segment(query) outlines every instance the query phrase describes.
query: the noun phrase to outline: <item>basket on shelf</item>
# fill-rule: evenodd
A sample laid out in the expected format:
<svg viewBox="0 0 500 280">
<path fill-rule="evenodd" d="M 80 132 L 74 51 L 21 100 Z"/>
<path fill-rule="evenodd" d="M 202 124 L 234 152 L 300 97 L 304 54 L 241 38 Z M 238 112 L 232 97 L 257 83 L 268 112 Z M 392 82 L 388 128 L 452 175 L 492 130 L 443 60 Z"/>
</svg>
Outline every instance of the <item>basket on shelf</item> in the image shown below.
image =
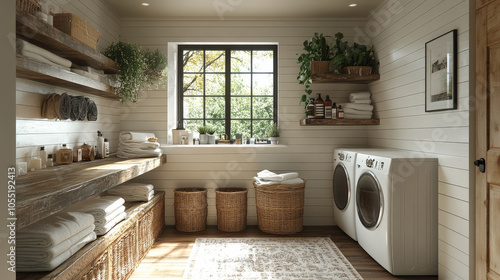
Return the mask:
<svg viewBox="0 0 500 280">
<path fill-rule="evenodd" d="M 40 4 L 35 0 L 16 0 L 16 5 L 18 10 L 25 14 L 29 14 L 30 15 L 35 16 L 37 12 L 39 12 L 41 9 Z"/>
<path fill-rule="evenodd" d="M 255 188 L 256 203 L 258 224 L 260 230 L 267 233 L 278 234 L 293 234 L 302 231 L 303 227 L 304 199 L 305 179 L 303 183 L 299 184 L 281 185 L 283 184 L 259 185 L 254 180 L 253 184 Z"/>
<path fill-rule="evenodd" d="M 207 224 L 207 189 L 203 188 L 178 188 L 174 190 L 174 202 L 175 222 L 175 226 L 178 231 L 185 232 L 197 232 L 205 229 Z"/>
<path fill-rule="evenodd" d="M 76 39 L 87 45 L 95 50 L 97 47 L 97 43 L 101 35 L 99 31 L 91 25 L 84 20 L 73 14 L 69 13 L 61 13 L 53 15 L 53 26 L 58 29 Z"/>
<path fill-rule="evenodd" d="M 227 187 L 225 188 L 219 188 L 215 189 L 216 197 L 217 224 L 217 228 L 222 231 L 229 232 L 238 232 L 246 229 L 247 221 L 247 195 L 248 191 L 246 188 L 232 187 Z"/>
</svg>

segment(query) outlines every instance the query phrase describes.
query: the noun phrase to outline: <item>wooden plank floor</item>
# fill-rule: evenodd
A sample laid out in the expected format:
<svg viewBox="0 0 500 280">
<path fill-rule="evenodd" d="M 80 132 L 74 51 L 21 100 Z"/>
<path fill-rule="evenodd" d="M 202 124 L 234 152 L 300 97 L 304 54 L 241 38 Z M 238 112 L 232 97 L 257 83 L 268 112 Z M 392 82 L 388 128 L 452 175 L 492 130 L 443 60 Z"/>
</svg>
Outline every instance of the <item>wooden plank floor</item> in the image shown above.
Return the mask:
<svg viewBox="0 0 500 280">
<path fill-rule="evenodd" d="M 174 226 L 167 226 L 160 235 L 150 251 L 130 278 L 134 280 L 169 279 L 182 279 L 183 272 L 186 265 L 193 245 L 196 238 L 201 237 L 208 238 L 219 237 L 276 237 L 277 235 L 266 234 L 262 232 L 255 226 L 249 226 L 245 231 L 236 233 L 228 233 L 217 230 L 216 226 L 210 226 L 204 231 L 193 233 L 183 233 L 175 230 Z M 357 243 L 335 226 L 305 226 L 303 231 L 297 234 L 290 235 L 296 237 L 330 237 L 365 280 L 409 279 L 416 280 L 425 280 L 438 279 L 438 277 L 394 277 L 383 268 L 368 255 Z"/>
</svg>

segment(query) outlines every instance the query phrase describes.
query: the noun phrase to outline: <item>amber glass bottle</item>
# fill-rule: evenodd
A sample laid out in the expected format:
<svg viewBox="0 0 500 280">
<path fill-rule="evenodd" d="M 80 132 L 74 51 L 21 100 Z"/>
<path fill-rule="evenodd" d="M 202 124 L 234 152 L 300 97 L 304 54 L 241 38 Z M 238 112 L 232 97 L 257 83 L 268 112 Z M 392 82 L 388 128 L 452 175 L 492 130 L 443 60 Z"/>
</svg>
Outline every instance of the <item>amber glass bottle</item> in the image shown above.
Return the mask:
<svg viewBox="0 0 500 280">
<path fill-rule="evenodd" d="M 315 107 L 315 118 L 318 119 L 324 119 L 325 117 L 325 103 L 321 97 L 321 96 L 320 92 L 314 103 Z"/>
<path fill-rule="evenodd" d="M 326 98 L 324 102 L 325 112 L 325 119 L 332 119 L 332 102 L 329 97 L 329 95 L 326 95 Z"/>
</svg>

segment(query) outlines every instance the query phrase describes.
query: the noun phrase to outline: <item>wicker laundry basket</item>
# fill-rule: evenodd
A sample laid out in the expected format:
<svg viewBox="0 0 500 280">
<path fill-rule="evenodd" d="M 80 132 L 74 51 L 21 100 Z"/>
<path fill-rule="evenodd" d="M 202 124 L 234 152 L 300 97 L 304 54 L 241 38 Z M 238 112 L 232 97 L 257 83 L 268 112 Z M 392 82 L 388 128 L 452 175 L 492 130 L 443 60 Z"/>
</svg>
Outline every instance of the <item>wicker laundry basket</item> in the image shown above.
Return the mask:
<svg viewBox="0 0 500 280">
<path fill-rule="evenodd" d="M 257 214 L 258 222 L 258 226 L 261 231 L 274 234 L 293 234 L 302 231 L 303 227 L 304 199 L 305 179 L 302 184 L 283 185 L 279 184 L 267 185 L 259 185 L 254 180 L 253 184 L 255 188 Z"/>
<path fill-rule="evenodd" d="M 73 14 L 69 13 L 61 13 L 53 15 L 53 21 L 54 27 L 69 35 L 85 44 L 95 50 L 97 47 L 97 43 L 101 35 L 99 31 L 91 25 L 84 20 Z"/>
<path fill-rule="evenodd" d="M 247 221 L 247 195 L 248 191 L 246 188 L 232 187 L 228 187 L 224 188 L 218 188 L 215 190 L 216 196 L 217 224 L 219 230 L 227 232 L 238 232 L 246 229 Z"/>
<path fill-rule="evenodd" d="M 207 221 L 207 189 L 203 188 L 178 188 L 174 190 L 174 202 L 175 222 L 175 226 L 178 231 L 187 232 L 197 232 L 206 229 Z"/>
</svg>

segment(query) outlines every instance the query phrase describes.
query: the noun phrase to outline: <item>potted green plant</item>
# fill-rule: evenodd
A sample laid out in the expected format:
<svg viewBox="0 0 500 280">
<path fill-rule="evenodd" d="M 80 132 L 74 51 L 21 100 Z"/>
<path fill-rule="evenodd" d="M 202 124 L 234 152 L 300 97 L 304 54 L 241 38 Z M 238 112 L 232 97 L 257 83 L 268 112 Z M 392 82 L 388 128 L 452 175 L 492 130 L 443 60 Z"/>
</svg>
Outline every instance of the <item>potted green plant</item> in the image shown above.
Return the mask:
<svg viewBox="0 0 500 280">
<path fill-rule="evenodd" d="M 279 138 L 282 131 L 279 127 L 277 123 L 273 123 L 267 128 L 266 132 L 267 136 L 268 136 L 271 143 L 272 144 L 278 144 L 279 142 Z"/>
<path fill-rule="evenodd" d="M 347 74 L 352 74 L 362 76 L 378 72 L 379 62 L 376 60 L 373 46 L 370 48 L 365 45 L 359 44 L 355 42 L 349 46 L 348 42 L 343 40 L 343 34 L 339 32 L 335 36 L 336 41 L 333 47 L 335 54 L 331 63 L 334 65 L 334 72 L 337 73 L 341 72 Z"/>
<path fill-rule="evenodd" d="M 147 85 L 154 86 L 156 82 L 160 81 L 164 70 L 166 69 L 168 61 L 167 62 L 167 57 L 163 54 L 157 49 L 154 51 L 147 49 L 146 48 L 143 52 L 145 63 L 145 71 Z"/>
<path fill-rule="evenodd" d="M 330 60 L 332 59 L 332 50 L 328 41 L 329 36 L 325 36 L 321 33 L 314 33 L 314 36 L 309 40 L 305 40 L 303 43 L 303 53 L 298 58 L 297 64 L 300 64 L 299 71 L 299 75 L 296 77 L 300 84 L 304 84 L 306 94 L 303 94 L 299 103 L 305 102 L 307 104 L 309 98 L 308 97 L 312 92 L 310 85 L 312 82 L 311 76 L 314 74 L 327 74 L 329 71 Z"/>
<path fill-rule="evenodd" d="M 215 144 L 215 134 L 216 130 L 215 128 L 211 126 L 207 126 L 206 129 L 207 136 L 208 140 L 207 143 L 210 144 Z"/>
<path fill-rule="evenodd" d="M 204 125 L 197 127 L 197 131 L 200 135 L 200 144 L 208 144 L 208 138 L 207 131 L 208 127 Z"/>
</svg>

